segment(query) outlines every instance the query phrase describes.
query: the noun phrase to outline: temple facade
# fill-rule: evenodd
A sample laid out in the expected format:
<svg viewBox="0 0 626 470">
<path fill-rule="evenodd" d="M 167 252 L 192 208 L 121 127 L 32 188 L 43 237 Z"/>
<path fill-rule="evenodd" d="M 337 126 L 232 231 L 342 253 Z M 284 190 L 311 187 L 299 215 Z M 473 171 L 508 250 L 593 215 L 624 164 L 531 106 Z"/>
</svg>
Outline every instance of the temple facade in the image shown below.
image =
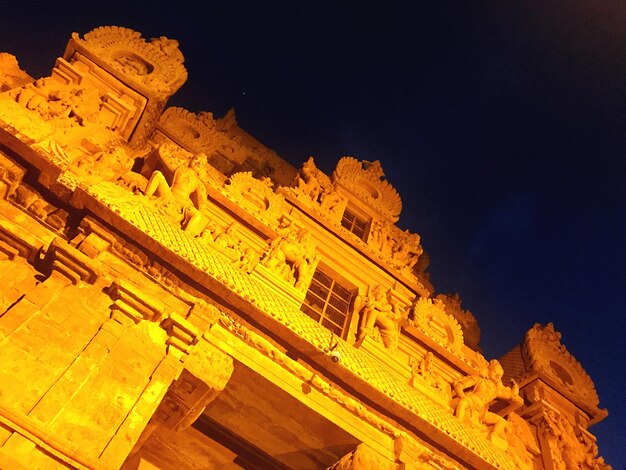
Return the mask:
<svg viewBox="0 0 626 470">
<path fill-rule="evenodd" d="M 239 127 L 233 110 L 220 118 L 166 105 L 188 76 L 178 42 L 164 37 L 148 39 L 127 28 L 105 26 L 72 38 L 48 77 L 33 80 L 10 54 L 0 54 L 0 468 L 6 469 L 464 469 L 607 469 L 588 427 L 606 417 L 590 377 L 563 344 L 553 325 L 534 325 L 503 358 L 490 360 L 481 354 L 479 325 L 457 295 L 434 294 L 419 235 L 398 228 L 402 199 L 385 176 L 381 163 L 343 156 L 330 176 L 318 169 L 312 156 L 297 169 Z"/>
</svg>

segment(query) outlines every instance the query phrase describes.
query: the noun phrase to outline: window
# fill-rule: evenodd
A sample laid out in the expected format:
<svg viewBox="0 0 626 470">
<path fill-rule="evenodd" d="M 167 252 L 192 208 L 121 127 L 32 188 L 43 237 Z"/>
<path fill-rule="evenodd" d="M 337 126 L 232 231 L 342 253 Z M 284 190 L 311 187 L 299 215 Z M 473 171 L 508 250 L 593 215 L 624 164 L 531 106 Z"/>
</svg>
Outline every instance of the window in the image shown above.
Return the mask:
<svg viewBox="0 0 626 470">
<path fill-rule="evenodd" d="M 343 286 L 329 275 L 318 268 L 314 274 L 303 304 L 301 308 L 303 312 L 329 329 L 339 336 L 343 335 L 348 323 L 350 307 L 355 293 L 355 291 Z"/>
<path fill-rule="evenodd" d="M 366 231 L 368 224 L 367 220 L 358 216 L 353 212 L 350 209 L 346 208 L 341 221 L 342 226 L 350 231 L 363 240 L 365 239 Z"/>
</svg>

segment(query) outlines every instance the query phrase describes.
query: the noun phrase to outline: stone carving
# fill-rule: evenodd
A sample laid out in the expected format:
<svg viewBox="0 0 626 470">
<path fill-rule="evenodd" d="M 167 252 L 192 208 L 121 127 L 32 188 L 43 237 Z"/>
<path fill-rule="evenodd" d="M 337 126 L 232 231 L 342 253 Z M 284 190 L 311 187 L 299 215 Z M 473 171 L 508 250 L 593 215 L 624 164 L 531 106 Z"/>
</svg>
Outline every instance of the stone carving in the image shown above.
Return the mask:
<svg viewBox="0 0 626 470">
<path fill-rule="evenodd" d="M 315 245 L 309 234 L 303 229 L 294 227 L 290 227 L 270 243 L 269 248 L 262 261 L 263 265 L 275 271 L 288 282 L 293 283 L 297 289 L 304 290 L 308 287 L 317 265 L 317 256 L 315 252 Z"/>
<path fill-rule="evenodd" d="M 416 267 L 420 256 L 424 253 L 420 243 L 421 240 L 419 235 L 408 231 L 403 231 L 389 221 L 380 219 L 375 219 L 372 224 L 367 242 L 369 247 L 376 252 L 391 265 L 409 278 L 415 277 Z"/>
<path fill-rule="evenodd" d="M 406 313 L 398 301 L 393 300 L 391 288 L 385 292 L 381 285 L 378 284 L 371 288 L 369 293 L 365 299 L 364 304 L 360 312 L 361 318 L 355 347 L 359 347 L 367 336 L 370 335 L 375 327 L 379 330 L 384 346 L 392 351 L 396 351 L 398 340 L 400 324 L 401 320 L 406 319 Z"/>
<path fill-rule="evenodd" d="M 146 41 L 140 33 L 128 28 L 113 26 L 105 26 L 96 28 L 84 35 L 82 40 L 76 32 L 72 36 L 72 40 L 108 63 L 114 69 L 159 94 L 170 96 L 187 80 L 187 72 L 183 64 L 184 58 L 178 47 L 178 42 L 164 37 L 157 38 Z"/>
<path fill-rule="evenodd" d="M 98 123 L 99 113 L 103 104 L 103 97 L 97 89 L 76 84 L 65 84 L 53 78 L 42 78 L 27 86 L 12 90 L 8 93 L 18 103 L 28 109 L 36 112 L 44 119 L 48 121 L 54 121 L 54 125 L 58 128 L 66 128 L 78 126 L 84 127 L 89 123 Z"/>
<path fill-rule="evenodd" d="M 465 344 L 472 349 L 477 350 L 479 349 L 480 336 L 480 329 L 477 321 L 473 314 L 468 310 L 463 310 L 461 306 L 461 299 L 458 293 L 452 295 L 442 294 L 436 295 L 436 299 L 442 302 L 445 312 L 455 318 L 459 323 L 462 329 Z"/>
<path fill-rule="evenodd" d="M 238 230 L 238 225 L 235 221 L 224 228 L 213 228 L 210 223 L 202 233 L 202 239 L 208 238 L 227 253 L 235 265 L 247 272 L 251 272 L 256 264 L 259 260 L 259 255 L 250 248 L 244 244 L 239 235 Z"/>
<path fill-rule="evenodd" d="M 8 53 L 0 52 L 0 92 L 4 92 L 4 91 L 31 83 L 34 79 L 31 77 L 24 71 L 20 68 L 16 57 Z"/>
<path fill-rule="evenodd" d="M 128 175 L 132 168 L 135 161 L 133 152 L 120 141 L 115 145 L 107 145 L 105 150 L 99 151 L 92 155 L 86 154 L 78 158 L 70 168 L 72 172 L 79 176 L 84 183 L 93 184 L 103 181 L 118 181 L 123 185 L 132 190 L 137 189 L 138 180 L 144 183 L 142 187 L 145 187 L 145 178 L 140 179 L 138 174 Z"/>
<path fill-rule="evenodd" d="M 279 184 L 285 184 L 291 180 L 295 171 L 291 166 L 286 164 L 277 154 L 260 143 L 240 129 L 237 125 L 234 113 L 232 109 L 221 119 L 215 119 L 211 113 L 205 112 L 194 114 L 182 108 L 172 107 L 165 110 L 159 120 L 159 128 L 187 150 L 196 153 L 205 153 L 209 158 L 209 163 L 224 174 L 229 176 L 245 167 L 246 160 L 252 159 L 258 162 L 260 167 L 256 177 L 267 176 Z M 242 169 L 248 172 L 248 167 Z"/>
<path fill-rule="evenodd" d="M 297 184 L 296 188 L 297 194 L 304 196 L 312 201 L 317 202 L 322 190 L 321 184 L 318 178 L 318 174 L 321 173 L 316 167 L 312 156 L 307 159 L 307 160 L 302 166 L 297 179 Z"/>
<path fill-rule="evenodd" d="M 187 162 L 175 167 L 179 160 L 173 156 L 173 145 L 162 144 L 158 150 L 159 158 L 163 165 L 174 174 L 170 184 L 161 171 L 155 170 L 152 174 L 144 191 L 147 196 L 157 195 L 157 205 L 162 207 L 169 216 L 180 222 L 183 229 L 191 234 L 199 235 L 203 228 L 202 212 L 206 203 L 206 189 L 199 175 L 200 168 L 206 164 L 206 158 L 203 154 L 195 155 Z"/>
<path fill-rule="evenodd" d="M 302 166 L 297 175 L 291 188 L 283 188 L 288 192 L 294 195 L 297 199 L 318 212 L 333 223 L 339 223 L 348 201 L 338 193 L 335 185 L 328 176 L 316 167 L 313 157 L 311 155 Z"/>
<path fill-rule="evenodd" d="M 392 222 L 396 222 L 398 220 L 402 207 L 401 199 L 397 192 L 384 178 L 384 174 L 379 161 L 372 162 L 364 161 L 359 161 L 352 157 L 343 157 L 339 161 L 333 175 L 333 181 L 345 187 L 366 202 L 372 207 L 381 212 Z"/>
<path fill-rule="evenodd" d="M 455 416 L 461 420 L 466 419 L 478 425 L 490 428 L 489 435 L 503 438 L 507 422 L 504 418 L 490 411 L 489 406 L 497 399 L 502 399 L 512 403 L 523 404 L 523 400 L 519 395 L 519 386 L 514 381 L 512 389 L 502 384 L 503 369 L 497 360 L 491 360 L 488 366 L 483 368 L 477 375 L 465 376 L 455 381 L 453 388 L 457 399 L 455 405 Z"/>
<path fill-rule="evenodd" d="M 11 200 L 22 207 L 33 215 L 47 224 L 57 231 L 61 231 L 67 227 L 67 222 L 69 215 L 66 210 L 58 208 L 44 200 L 41 195 L 25 185 L 18 185 L 11 196 Z"/>
<path fill-rule="evenodd" d="M 527 422 L 515 412 L 511 412 L 507 418 L 507 425 L 505 429 L 506 440 L 508 445 L 507 452 L 515 463 L 519 469 L 531 469 L 535 468 L 533 463 L 535 455 L 540 455 L 540 450 L 537 440 L 535 431 L 528 422 Z"/>
<path fill-rule="evenodd" d="M 227 152 L 220 132 L 216 128 L 216 124 L 212 114 L 208 112 L 193 113 L 183 108 L 177 107 L 170 107 L 165 110 L 159 119 L 159 126 L 165 130 L 168 134 L 189 151 L 197 153 L 203 153 L 210 154 L 212 150 L 218 149 L 222 152 Z"/>
<path fill-rule="evenodd" d="M 286 203 L 283 196 L 274 192 L 272 181 L 268 178 L 258 179 L 254 178 L 251 172 L 241 172 L 233 175 L 229 178 L 222 190 L 225 195 L 232 201 L 270 227 L 275 229 L 279 228 L 281 217 L 289 213 L 289 207 Z"/>
<path fill-rule="evenodd" d="M 557 384 L 569 394 L 591 407 L 597 408 L 599 399 L 593 382 L 577 360 L 567 351 L 564 345 L 560 343 L 561 335 L 554 328 L 553 323 L 549 323 L 545 326 L 536 323 L 526 334 L 524 345 L 529 357 L 531 370 L 540 373 Z"/>
<path fill-rule="evenodd" d="M 433 361 L 433 355 L 431 351 L 427 351 L 422 360 L 416 360 L 415 358 L 411 358 L 410 362 L 411 370 L 411 376 L 409 381 L 409 385 L 415 388 L 421 383 L 438 391 L 440 395 L 444 398 L 444 401 L 449 402 L 452 397 L 452 393 L 450 384 L 434 370 Z"/>
<path fill-rule="evenodd" d="M 552 456 L 555 460 L 555 468 L 559 470 L 566 470 L 576 468 L 580 469 L 599 470 L 610 470 L 611 466 L 606 464 L 603 458 L 598 456 L 598 448 L 593 437 L 586 431 L 579 429 L 577 432 L 573 425 L 563 416 L 559 413 L 553 410 L 546 410 L 544 414 L 543 426 L 544 432 L 552 442 L 554 451 Z"/>
<path fill-rule="evenodd" d="M 409 319 L 409 323 L 418 328 L 429 337 L 447 349 L 458 354 L 463 346 L 463 335 L 461 327 L 455 319 L 450 315 L 446 313 L 443 303 L 439 300 L 420 297 L 414 303 Z"/>
</svg>

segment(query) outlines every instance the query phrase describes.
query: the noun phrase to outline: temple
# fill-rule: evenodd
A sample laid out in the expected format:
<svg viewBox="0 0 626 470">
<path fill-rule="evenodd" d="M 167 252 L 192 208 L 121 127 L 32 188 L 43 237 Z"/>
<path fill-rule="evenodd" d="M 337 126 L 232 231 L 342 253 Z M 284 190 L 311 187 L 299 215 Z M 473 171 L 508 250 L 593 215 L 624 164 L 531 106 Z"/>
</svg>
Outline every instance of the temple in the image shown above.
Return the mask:
<svg viewBox="0 0 626 470">
<path fill-rule="evenodd" d="M 417 234 L 397 228 L 403 202 L 378 162 L 341 157 L 330 176 L 318 169 L 313 156 L 296 168 L 239 127 L 233 110 L 220 118 L 166 105 L 188 77 L 178 42 L 165 37 L 147 39 L 127 28 L 105 25 L 80 36 L 74 32 L 49 76 L 33 80 L 10 54 L 0 54 L 0 468 L 7 469 L 236 469 L 607 469 L 588 427 L 606 417 L 590 377 L 565 347 L 553 325 L 535 324 L 503 358 L 489 360 L 481 354 L 479 325 L 457 295 L 436 294 L 427 274 L 428 260 Z"/>
</svg>

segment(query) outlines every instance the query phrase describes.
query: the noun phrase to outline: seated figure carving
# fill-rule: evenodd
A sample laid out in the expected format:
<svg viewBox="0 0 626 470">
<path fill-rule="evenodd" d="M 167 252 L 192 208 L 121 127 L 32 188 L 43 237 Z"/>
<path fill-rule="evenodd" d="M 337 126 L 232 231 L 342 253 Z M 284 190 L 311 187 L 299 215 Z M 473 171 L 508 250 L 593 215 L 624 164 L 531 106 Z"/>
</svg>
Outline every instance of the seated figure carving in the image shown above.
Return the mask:
<svg viewBox="0 0 626 470">
<path fill-rule="evenodd" d="M 483 426 L 491 427 L 490 435 L 503 436 L 507 423 L 505 419 L 497 414 L 489 411 L 489 406 L 497 399 L 502 399 L 514 403 L 522 404 L 523 400 L 519 395 L 519 387 L 513 380 L 513 387 L 507 387 L 502 383 L 503 369 L 499 362 L 494 359 L 476 375 L 463 376 L 454 383 L 454 391 L 458 399 L 455 405 L 455 416 L 461 419 L 467 419 Z"/>
<path fill-rule="evenodd" d="M 234 265 L 241 269 L 243 269 L 248 273 L 252 271 L 258 259 L 258 254 L 253 251 L 250 247 L 246 246 L 239 236 L 238 225 L 234 222 L 223 228 L 214 226 L 212 223 L 208 223 L 201 234 L 200 238 L 211 241 L 223 249 L 226 254 L 230 257 Z"/>
<path fill-rule="evenodd" d="M 181 225 L 183 229 L 193 235 L 199 235 L 206 224 L 202 219 L 202 213 L 207 201 L 206 187 L 200 177 L 200 170 L 206 163 L 206 156 L 202 154 L 195 155 L 188 162 L 180 164 L 178 159 L 172 155 L 172 151 L 169 145 L 162 144 L 158 150 L 159 158 L 162 164 L 174 174 L 169 184 L 164 174 L 158 170 L 153 171 L 148 182 L 144 193 L 149 196 L 156 195 L 158 204 L 164 208 L 166 213 L 177 220 Z"/>
<path fill-rule="evenodd" d="M 367 336 L 371 333 L 374 327 L 377 327 L 380 332 L 385 347 L 395 351 L 397 347 L 400 320 L 405 317 L 398 302 L 393 301 L 391 297 L 391 288 L 386 293 L 380 285 L 375 285 L 370 291 L 364 302 L 364 306 L 361 310 L 361 318 L 359 331 L 355 347 L 359 347 Z"/>
<path fill-rule="evenodd" d="M 315 165 L 313 157 L 309 157 L 302 167 L 297 180 L 297 190 L 316 203 L 322 190 L 321 185 L 316 175 L 317 169 Z"/>
<path fill-rule="evenodd" d="M 271 242 L 268 253 L 265 256 L 263 264 L 277 272 L 291 283 L 295 277 L 295 287 L 298 289 L 306 289 L 315 269 L 316 256 L 315 251 L 315 246 L 307 232 L 302 229 L 289 229 L 285 234 L 278 237 Z"/>
<path fill-rule="evenodd" d="M 446 401 L 450 400 L 452 395 L 450 385 L 444 378 L 437 374 L 433 365 L 433 353 L 428 350 L 421 361 L 412 358 L 410 362 L 411 370 L 411 377 L 408 385 L 415 387 L 417 383 L 421 382 L 432 388 L 436 389 L 445 399 Z"/>
</svg>

